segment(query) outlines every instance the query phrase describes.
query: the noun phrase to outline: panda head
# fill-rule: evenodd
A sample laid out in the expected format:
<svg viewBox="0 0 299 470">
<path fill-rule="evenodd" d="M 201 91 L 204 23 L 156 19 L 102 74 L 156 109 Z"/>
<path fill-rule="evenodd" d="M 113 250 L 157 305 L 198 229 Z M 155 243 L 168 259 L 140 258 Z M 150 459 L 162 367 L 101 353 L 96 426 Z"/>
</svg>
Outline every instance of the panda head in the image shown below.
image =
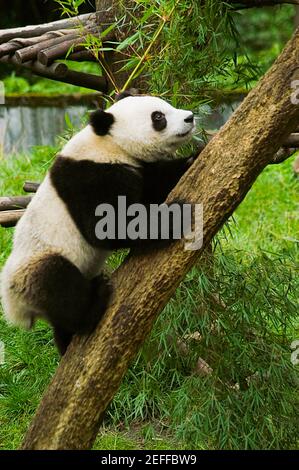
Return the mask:
<svg viewBox="0 0 299 470">
<path fill-rule="evenodd" d="M 152 160 L 160 158 L 174 152 L 180 146 L 192 137 L 194 126 L 194 117 L 192 112 L 175 108 L 160 98 L 149 96 L 134 96 L 126 94 L 121 95 L 115 103 L 106 111 L 98 110 L 93 113 L 90 118 L 90 123 L 95 133 L 99 136 L 106 136 L 119 146 L 123 151 L 131 156 L 146 160 Z"/>
</svg>

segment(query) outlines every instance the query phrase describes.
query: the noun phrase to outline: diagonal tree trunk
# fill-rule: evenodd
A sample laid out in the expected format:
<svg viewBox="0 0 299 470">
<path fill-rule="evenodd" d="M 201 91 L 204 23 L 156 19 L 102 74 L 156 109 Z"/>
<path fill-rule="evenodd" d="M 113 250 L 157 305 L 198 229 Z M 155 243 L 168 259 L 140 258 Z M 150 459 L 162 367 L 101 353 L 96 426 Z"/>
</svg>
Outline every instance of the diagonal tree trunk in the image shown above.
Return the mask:
<svg viewBox="0 0 299 470">
<path fill-rule="evenodd" d="M 148 254 L 134 252 L 128 261 L 124 263 L 114 275 L 115 297 L 100 325 L 90 338 L 75 338 L 64 356 L 52 381 L 44 396 L 23 443 L 23 449 L 87 449 L 91 447 L 98 431 L 105 410 L 113 398 L 130 363 L 151 329 L 155 319 L 205 247 L 242 200 L 259 174 L 272 158 L 282 142 L 298 126 L 299 106 L 292 103 L 292 81 L 299 78 L 297 57 L 299 48 L 299 29 L 270 70 L 248 96 L 227 123 L 205 148 L 200 157 L 182 179 L 168 199 L 176 197 L 197 203 L 202 203 L 204 208 L 204 246 L 198 251 L 184 251 L 183 242 L 178 242 L 167 249 Z"/>
</svg>

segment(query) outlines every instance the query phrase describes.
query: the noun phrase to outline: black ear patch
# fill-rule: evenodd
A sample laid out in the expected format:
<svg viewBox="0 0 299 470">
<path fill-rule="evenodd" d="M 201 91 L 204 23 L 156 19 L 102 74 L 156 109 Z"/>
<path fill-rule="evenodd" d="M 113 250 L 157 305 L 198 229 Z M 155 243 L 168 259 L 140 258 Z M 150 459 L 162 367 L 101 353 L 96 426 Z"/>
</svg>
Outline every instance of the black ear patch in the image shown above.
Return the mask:
<svg viewBox="0 0 299 470">
<path fill-rule="evenodd" d="M 114 118 L 112 114 L 99 109 L 99 110 L 93 112 L 90 116 L 90 123 L 93 128 L 94 131 L 97 135 L 102 136 L 106 135 L 109 131 L 111 127 L 114 122 Z"/>
<path fill-rule="evenodd" d="M 124 91 L 122 92 L 117 94 L 115 100 L 116 102 L 121 100 L 125 98 L 133 96 L 130 92 L 126 91 Z"/>
</svg>

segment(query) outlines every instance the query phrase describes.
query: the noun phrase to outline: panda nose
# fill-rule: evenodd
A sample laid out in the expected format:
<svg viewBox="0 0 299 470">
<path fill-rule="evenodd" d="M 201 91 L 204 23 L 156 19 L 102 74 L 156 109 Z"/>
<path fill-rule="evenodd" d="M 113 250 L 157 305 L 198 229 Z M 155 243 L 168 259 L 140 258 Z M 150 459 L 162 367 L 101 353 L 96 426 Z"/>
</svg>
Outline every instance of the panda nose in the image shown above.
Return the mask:
<svg viewBox="0 0 299 470">
<path fill-rule="evenodd" d="M 184 119 L 184 122 L 189 123 L 193 123 L 194 119 L 194 116 L 192 112 L 188 117 Z"/>
</svg>

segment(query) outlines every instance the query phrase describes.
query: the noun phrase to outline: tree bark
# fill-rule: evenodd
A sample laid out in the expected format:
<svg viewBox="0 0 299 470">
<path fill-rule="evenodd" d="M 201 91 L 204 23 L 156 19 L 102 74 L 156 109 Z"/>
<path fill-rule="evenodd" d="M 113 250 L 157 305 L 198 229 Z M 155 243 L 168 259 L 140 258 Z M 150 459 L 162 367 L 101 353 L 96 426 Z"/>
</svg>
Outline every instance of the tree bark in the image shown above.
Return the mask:
<svg viewBox="0 0 299 470">
<path fill-rule="evenodd" d="M 55 375 L 43 398 L 23 443 L 22 449 L 87 449 L 92 446 L 105 411 L 114 396 L 131 361 L 149 333 L 158 314 L 166 304 L 180 282 L 213 237 L 243 199 L 258 175 L 270 161 L 282 142 L 296 127 L 299 117 L 299 106 L 291 103 L 291 82 L 299 78 L 296 52 L 299 47 L 299 32 L 298 29 L 270 70 L 243 102 L 230 119 L 210 142 L 170 195 L 168 201 L 177 198 L 204 205 L 203 247 L 197 251 L 184 251 L 182 240 L 165 249 L 146 254 L 135 250 L 128 260 L 117 270 L 112 279 L 115 287 L 115 295 L 101 323 L 89 338 L 75 338 L 62 359 Z"/>
</svg>

